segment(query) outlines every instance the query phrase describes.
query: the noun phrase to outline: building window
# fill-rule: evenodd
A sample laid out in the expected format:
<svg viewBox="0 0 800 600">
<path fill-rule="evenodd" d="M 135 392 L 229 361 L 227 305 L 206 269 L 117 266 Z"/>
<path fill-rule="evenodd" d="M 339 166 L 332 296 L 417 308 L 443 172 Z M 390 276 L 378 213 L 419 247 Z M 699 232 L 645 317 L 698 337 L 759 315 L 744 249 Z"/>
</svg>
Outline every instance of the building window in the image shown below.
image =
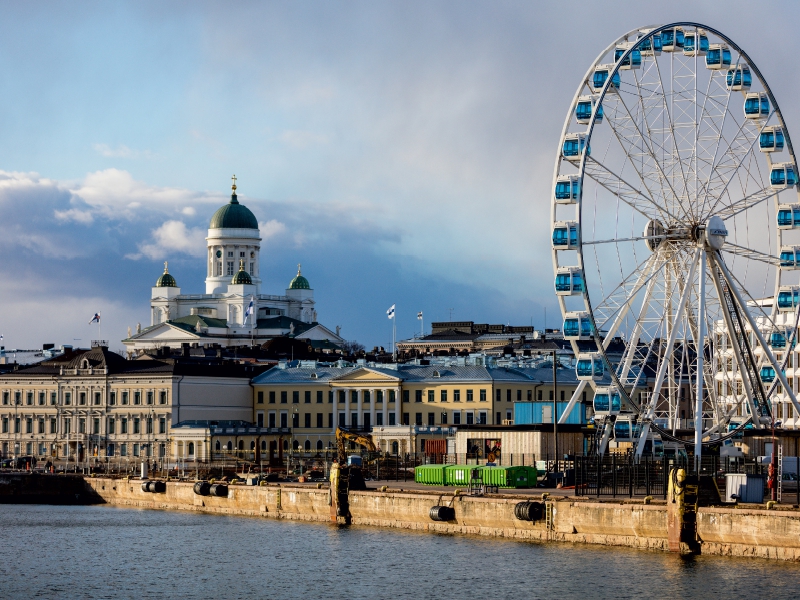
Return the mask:
<svg viewBox="0 0 800 600">
<path fill-rule="evenodd" d="M 469 402 L 473 402 L 474 400 L 473 391 L 472 389 L 468 389 L 466 392 L 466 401 Z"/>
<path fill-rule="evenodd" d="M 136 417 L 133 420 L 133 434 L 139 434 L 141 433 L 140 426 L 140 418 Z"/>
<path fill-rule="evenodd" d="M 332 413 L 328 413 L 328 428 L 333 428 L 333 415 Z"/>
<path fill-rule="evenodd" d="M 300 427 L 299 422 L 299 413 L 292 413 L 292 427 L 294 428 L 298 428 Z"/>
<path fill-rule="evenodd" d="M 486 391 L 485 389 L 481 389 L 480 392 L 479 402 L 485 402 L 486 400 Z"/>
<path fill-rule="evenodd" d="M 124 417 L 120 419 L 120 433 L 123 434 L 127 434 L 128 432 L 128 418 Z"/>
<path fill-rule="evenodd" d="M 100 435 L 100 419 L 98 418 L 93 418 L 92 427 L 92 433 L 96 435 Z"/>
<path fill-rule="evenodd" d="M 479 418 L 479 424 L 485 425 L 487 422 L 487 415 L 486 411 L 480 411 L 478 416 Z"/>
<path fill-rule="evenodd" d="M 234 274 L 234 262 L 232 261 L 227 261 L 227 269 L 226 274 L 230 276 Z"/>
<path fill-rule="evenodd" d="M 316 427 L 318 428 L 322 428 L 323 426 L 323 414 L 321 413 L 317 413 L 316 418 Z"/>
<path fill-rule="evenodd" d="M 259 391 L 258 393 L 257 391 L 257 403 L 259 404 L 263 404 L 264 402 L 264 396 L 263 391 Z"/>
<path fill-rule="evenodd" d="M 86 392 L 79 392 L 79 405 L 86 405 Z"/>
<path fill-rule="evenodd" d="M 146 394 L 146 400 L 148 405 L 152 405 L 154 400 L 152 391 L 148 391 Z"/>
<path fill-rule="evenodd" d="M 254 262 L 250 262 L 249 265 L 249 273 L 252 277 L 254 274 Z"/>
<path fill-rule="evenodd" d="M 453 424 L 456 425 L 460 425 L 461 423 L 461 411 L 454 411 L 453 414 Z"/>
<path fill-rule="evenodd" d="M 133 456 L 136 457 L 140 456 L 140 446 L 138 443 L 134 443 L 133 446 Z"/>
<path fill-rule="evenodd" d="M 245 258 L 245 256 L 246 256 L 244 251 L 240 251 L 239 253 L 239 257 L 241 258 Z"/>
<path fill-rule="evenodd" d="M 15 395 L 15 405 L 21 405 L 21 392 L 15 392 L 14 397 Z"/>
<path fill-rule="evenodd" d="M 396 413 L 392 411 L 389 415 L 389 421 L 388 426 L 392 426 L 396 425 Z M 403 425 L 409 425 L 409 413 L 402 413 Z"/>
<path fill-rule="evenodd" d="M 537 400 L 540 401 L 543 399 L 542 396 L 542 390 L 537 390 Z"/>
<path fill-rule="evenodd" d="M 383 390 L 376 390 L 376 395 L 375 400 L 376 404 L 382 404 L 384 399 L 384 394 Z"/>
<path fill-rule="evenodd" d="M 159 403 L 163 405 L 167 404 L 167 392 L 165 391 L 161 391 L 159 395 Z"/>
<path fill-rule="evenodd" d="M 56 418 L 52 417 L 54 418 L 50 418 L 50 433 L 52 434 L 56 434 L 57 432 L 57 422 Z"/>
<path fill-rule="evenodd" d="M 512 390 L 510 389 L 508 389 L 506 395 L 506 400 L 509 402 L 511 402 L 512 396 Z"/>
<path fill-rule="evenodd" d="M 358 391 L 356 390 L 352 390 L 351 393 L 351 403 L 357 403 L 358 399 Z"/>
<path fill-rule="evenodd" d="M 419 426 L 423 425 L 423 417 L 421 412 L 417 412 L 416 414 L 415 412 L 415 424 Z"/>
<path fill-rule="evenodd" d="M 107 432 L 109 434 L 114 434 L 115 432 L 115 420 L 113 417 L 109 417 L 107 427 L 108 427 Z"/>
<path fill-rule="evenodd" d="M 428 402 L 431 403 L 435 401 L 435 397 L 434 390 L 428 390 Z"/>
<path fill-rule="evenodd" d="M 560 392 L 560 399 L 562 402 L 565 401 L 565 392 L 566 391 L 562 390 Z"/>
<path fill-rule="evenodd" d="M 474 424 L 474 415 L 472 411 L 468 411 L 466 414 L 466 425 L 470 425 Z"/>
<path fill-rule="evenodd" d="M 286 391 L 281 391 L 280 394 L 281 394 L 280 398 L 281 398 L 280 402 L 283 404 L 287 404 L 288 402 L 288 392 Z"/>
<path fill-rule="evenodd" d="M 94 397 L 94 405 L 100 405 L 101 403 L 101 393 L 99 392 L 95 392 Z"/>
<path fill-rule="evenodd" d="M 46 401 L 46 397 L 45 392 L 39 392 L 38 399 L 38 405 L 43 406 L 45 405 Z"/>
<path fill-rule="evenodd" d="M 427 416 L 428 418 L 428 425 L 431 426 L 435 425 L 435 413 L 431 412 L 429 412 Z"/>
<path fill-rule="evenodd" d="M 292 403 L 295 404 L 299 403 L 299 391 L 296 390 L 292 392 Z"/>
<path fill-rule="evenodd" d="M 456 402 L 460 402 L 460 390 L 456 389 L 453 394 L 453 401 Z"/>
<path fill-rule="evenodd" d="M 270 404 L 274 404 L 275 402 L 275 391 L 270 391 L 269 394 L 269 402 Z"/>
<path fill-rule="evenodd" d="M 415 390 L 415 402 L 420 403 L 422 402 L 422 397 L 423 393 L 422 390 Z"/>
<path fill-rule="evenodd" d="M 71 430 L 71 422 L 69 418 L 64 418 L 63 425 L 63 433 L 66 435 L 70 434 Z"/>
<path fill-rule="evenodd" d="M 27 418 L 26 419 L 26 433 L 28 434 L 32 434 L 33 432 L 33 419 L 29 417 Z"/>
<path fill-rule="evenodd" d="M 517 395 L 517 401 L 521 401 L 522 399 L 522 390 L 519 390 L 518 388 L 517 392 L 516 397 Z"/>
<path fill-rule="evenodd" d="M 128 405 L 129 401 L 129 394 L 127 391 L 123 391 L 122 394 L 122 405 Z"/>
<path fill-rule="evenodd" d="M 329 390 L 328 395 L 328 401 L 331 405 L 333 403 L 334 397 L 334 392 L 333 390 Z"/>
<path fill-rule="evenodd" d="M 109 393 L 109 405 L 116 405 L 116 392 L 113 392 L 113 391 Z"/>
<path fill-rule="evenodd" d="M 166 432 L 166 419 L 165 417 L 161 417 L 160 419 L 159 417 L 159 434 L 165 434 Z"/>
<path fill-rule="evenodd" d="M 446 425 L 448 421 L 447 412 L 442 412 L 441 415 L 441 423 L 442 425 Z"/>
<path fill-rule="evenodd" d="M 5 391 L 2 394 L 2 401 L 3 405 L 8 405 L 9 403 L 9 392 Z"/>
<path fill-rule="evenodd" d="M 444 389 L 440 391 L 440 401 L 442 402 L 446 402 L 448 401 L 447 396 L 447 390 L 444 390 Z"/>
<path fill-rule="evenodd" d="M 304 394 L 304 403 L 311 403 L 311 392 L 310 390 L 306 390 Z"/>
<path fill-rule="evenodd" d="M 501 397 L 501 391 L 502 390 L 498 389 L 496 391 L 496 402 L 500 402 L 502 398 Z"/>
<path fill-rule="evenodd" d="M 532 390 L 528 389 L 530 390 L 527 390 L 527 401 L 532 401 Z"/>
<path fill-rule="evenodd" d="M 268 416 L 268 425 L 271 429 L 276 427 L 276 415 L 274 412 L 270 412 Z"/>
<path fill-rule="evenodd" d="M 551 402 L 554 398 L 554 392 L 553 390 L 549 390 L 549 399 Z"/>
<path fill-rule="evenodd" d="M 38 433 L 43 435 L 46 431 L 45 430 L 45 422 L 44 418 L 40 418 L 38 421 Z"/>
<path fill-rule="evenodd" d="M 113 442 L 112 444 L 108 444 L 106 450 L 106 456 L 109 457 L 113 457 L 115 448 Z"/>
<path fill-rule="evenodd" d="M 26 395 L 26 404 L 30 406 L 33 405 L 33 392 L 27 392 Z"/>
<path fill-rule="evenodd" d="M 153 433 L 153 424 L 152 417 L 148 417 L 146 420 L 146 434 L 149 434 L 148 435 Z"/>
<path fill-rule="evenodd" d="M 123 443 L 124 444 L 120 444 L 120 456 L 122 457 L 126 457 L 127 455 L 127 444 Z"/>
<path fill-rule="evenodd" d="M 56 405 L 57 403 L 57 393 L 55 392 L 51 392 L 50 397 L 50 404 L 52 405 Z"/>
<path fill-rule="evenodd" d="M 79 427 L 78 429 L 78 433 L 85 434 L 86 432 L 86 419 L 84 418 L 80 418 L 78 423 Z"/>
<path fill-rule="evenodd" d="M 402 402 L 408 403 L 410 400 L 410 391 L 408 390 L 402 390 Z M 395 401 L 395 392 L 394 390 L 390 390 L 390 402 Z"/>
<path fill-rule="evenodd" d="M 362 393 L 362 400 L 364 404 L 369 404 L 371 399 L 371 392 L 368 390 L 364 390 Z"/>
<path fill-rule="evenodd" d="M 258 412 L 257 415 L 257 419 L 256 424 L 258 428 L 264 427 L 264 416 L 263 412 Z"/>
<path fill-rule="evenodd" d="M 311 428 L 311 413 L 305 413 L 304 416 L 304 427 L 309 428 Z"/>
<path fill-rule="evenodd" d="M 2 433 L 8 433 L 9 424 L 9 420 L 8 417 L 3 417 L 2 422 Z"/>
<path fill-rule="evenodd" d="M 134 405 L 140 405 L 141 403 L 141 392 L 139 391 L 135 391 L 134 394 Z"/>
<path fill-rule="evenodd" d="M 288 414 L 285 412 L 281 412 L 280 417 L 280 427 L 283 428 L 287 428 L 288 426 Z"/>
<path fill-rule="evenodd" d="M 323 398 L 324 398 L 322 390 L 318 390 L 316 393 L 316 403 L 320 404 L 324 402 Z"/>
</svg>

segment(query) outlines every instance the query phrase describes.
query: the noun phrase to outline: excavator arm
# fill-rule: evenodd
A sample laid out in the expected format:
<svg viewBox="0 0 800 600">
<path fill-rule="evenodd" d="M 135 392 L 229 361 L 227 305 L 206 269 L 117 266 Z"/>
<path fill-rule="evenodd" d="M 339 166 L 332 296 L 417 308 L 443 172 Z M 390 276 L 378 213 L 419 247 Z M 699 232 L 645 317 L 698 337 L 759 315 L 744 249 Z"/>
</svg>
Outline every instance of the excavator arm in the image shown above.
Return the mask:
<svg viewBox="0 0 800 600">
<path fill-rule="evenodd" d="M 346 431 L 338 427 L 336 431 L 336 436 L 338 456 L 338 461 L 340 465 L 344 465 L 347 460 L 345 443 L 349 441 L 364 447 L 369 451 L 374 452 L 378 451 L 370 435 L 362 435 Z"/>
</svg>

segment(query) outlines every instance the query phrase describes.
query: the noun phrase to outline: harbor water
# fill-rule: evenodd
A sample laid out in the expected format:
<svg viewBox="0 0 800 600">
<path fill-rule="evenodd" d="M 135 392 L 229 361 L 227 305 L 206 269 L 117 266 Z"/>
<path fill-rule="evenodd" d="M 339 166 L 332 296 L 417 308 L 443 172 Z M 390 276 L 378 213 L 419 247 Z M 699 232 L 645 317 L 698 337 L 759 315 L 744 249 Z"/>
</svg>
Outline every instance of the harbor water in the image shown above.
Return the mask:
<svg viewBox="0 0 800 600">
<path fill-rule="evenodd" d="M 0 597 L 9 598 L 326 598 L 370 599 L 393 598 L 641 598 L 796 597 L 800 578 L 799 564 L 750 559 L 707 557 L 682 558 L 676 555 L 619 548 L 519 542 L 468 536 L 453 536 L 363 527 L 340 528 L 332 525 L 161 511 L 150 511 L 93 506 L 75 507 L 5 505 L 0 508 Z"/>
</svg>

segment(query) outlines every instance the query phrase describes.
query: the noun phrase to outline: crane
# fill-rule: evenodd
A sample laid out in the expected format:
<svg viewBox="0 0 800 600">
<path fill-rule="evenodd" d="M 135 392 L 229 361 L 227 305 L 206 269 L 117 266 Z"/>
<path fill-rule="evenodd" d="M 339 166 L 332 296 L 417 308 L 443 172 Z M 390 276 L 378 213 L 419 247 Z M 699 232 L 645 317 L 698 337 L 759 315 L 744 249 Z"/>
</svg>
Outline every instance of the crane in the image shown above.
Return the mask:
<svg viewBox="0 0 800 600">
<path fill-rule="evenodd" d="M 337 452 L 337 461 L 332 464 L 330 475 L 330 492 L 331 520 L 337 522 L 342 518 L 345 524 L 349 524 L 351 519 L 348 496 L 350 490 L 362 490 L 366 488 L 360 466 L 347 464 L 346 442 L 352 442 L 364 447 L 371 452 L 376 452 L 377 450 L 371 436 L 367 434 L 359 434 L 338 428 L 336 432 Z"/>
</svg>

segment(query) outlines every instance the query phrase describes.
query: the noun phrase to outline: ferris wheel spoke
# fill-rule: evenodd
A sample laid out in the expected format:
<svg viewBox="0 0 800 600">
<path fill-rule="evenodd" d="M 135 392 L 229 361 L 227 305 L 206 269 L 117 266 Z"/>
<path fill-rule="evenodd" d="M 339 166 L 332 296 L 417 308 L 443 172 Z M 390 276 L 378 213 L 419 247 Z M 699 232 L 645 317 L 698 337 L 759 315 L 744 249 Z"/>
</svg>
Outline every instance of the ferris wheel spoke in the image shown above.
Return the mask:
<svg viewBox="0 0 800 600">
<path fill-rule="evenodd" d="M 716 212 L 714 212 L 716 205 L 712 209 L 712 213 L 726 221 L 742 213 L 751 209 L 765 201 L 778 195 L 781 190 L 775 190 L 768 185 L 722 208 Z"/>
<path fill-rule="evenodd" d="M 732 242 L 726 242 L 723 251 L 752 260 L 756 260 L 769 265 L 779 267 L 781 262 L 779 258 L 772 255 L 731 243 Z"/>
<path fill-rule="evenodd" d="M 655 167 L 654 173 L 662 189 L 662 196 L 666 197 L 678 198 L 682 196 L 677 193 L 664 172 L 661 161 L 659 161 L 655 155 L 650 138 L 646 138 L 630 111 L 622 96 L 620 94 L 619 101 L 624 108 L 628 120 L 632 126 L 635 134 L 636 139 L 640 140 L 644 151 L 644 155 L 648 157 L 648 164 Z M 630 149 L 635 145 L 630 142 L 630 148 L 622 147 L 628 156 L 629 162 L 640 175 L 640 178 L 645 179 L 645 173 L 637 168 L 636 162 L 632 160 Z M 684 188 L 686 190 L 687 183 L 685 174 L 681 164 L 681 174 L 683 178 Z M 689 217 L 683 205 L 682 208 L 684 212 L 683 217 Z M 611 118 L 608 123 L 612 123 Z M 619 134 L 616 138 L 620 139 Z"/>
<path fill-rule="evenodd" d="M 596 159 L 587 155 L 584 165 L 584 174 L 588 176 L 599 185 L 617 197 L 649 220 L 652 219 L 672 217 L 666 210 L 649 195 L 636 188 Z"/>
</svg>

